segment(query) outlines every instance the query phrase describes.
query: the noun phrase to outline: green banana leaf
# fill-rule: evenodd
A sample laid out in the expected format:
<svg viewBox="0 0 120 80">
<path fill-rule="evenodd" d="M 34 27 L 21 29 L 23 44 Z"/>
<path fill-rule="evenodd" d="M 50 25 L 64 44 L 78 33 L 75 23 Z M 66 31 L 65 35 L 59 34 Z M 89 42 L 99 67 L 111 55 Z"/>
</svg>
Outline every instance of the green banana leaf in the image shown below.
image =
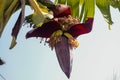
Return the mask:
<svg viewBox="0 0 120 80">
<path fill-rule="evenodd" d="M 120 12 L 120 0 L 55 0 L 55 3 L 62 3 L 66 4 L 70 6 L 72 10 L 72 16 L 75 17 L 76 17 L 76 16 L 80 18 L 80 20 L 83 20 L 83 23 L 87 17 L 94 17 L 95 7 L 95 5 L 98 7 L 101 12 L 101 13 L 105 19 L 106 22 L 110 25 L 114 24 L 113 23 L 111 16 L 110 7 L 111 5 L 113 8 L 117 8 Z"/>
<path fill-rule="evenodd" d="M 67 6 L 68 4 L 71 8 L 73 18 L 74 17 L 78 17 L 79 15 L 79 0 L 73 1 L 75 0 L 70 0 L 68 1 L 67 2 Z"/>
<path fill-rule="evenodd" d="M 109 0 L 109 4 L 114 8 L 118 8 L 119 12 L 120 10 L 120 0 Z"/>
<path fill-rule="evenodd" d="M 83 23 L 85 21 L 87 17 L 94 17 L 95 5 L 95 0 L 57 0 L 54 2 L 60 3 L 60 4 L 64 3 L 70 6 L 71 7 L 72 15 L 71 13 L 72 17 L 76 17 L 80 18 L 81 21 L 83 18 Z"/>
<path fill-rule="evenodd" d="M 83 20 L 84 23 L 85 21 L 88 17 L 94 18 L 95 6 L 95 0 L 85 0 L 82 4 L 82 8 L 80 16 L 80 19 L 84 19 Z M 80 2 L 80 4 L 81 4 L 81 3 Z"/>
<path fill-rule="evenodd" d="M 96 0 L 96 4 L 97 6 L 100 10 L 103 15 L 103 16 L 105 19 L 107 23 L 111 25 L 113 22 L 111 16 L 110 9 L 110 5 L 108 1 L 109 0 Z"/>
<path fill-rule="evenodd" d="M 79 15 L 79 0 L 55 0 L 56 5 L 57 3 L 62 4 L 66 4 L 70 6 L 71 8 L 73 18 L 74 17 L 78 17 Z"/>
<path fill-rule="evenodd" d="M 12 15 L 17 9 L 19 5 L 19 0 L 11 0 L 13 1 L 9 0 L 8 1 L 6 0 L 0 0 L 0 5 L 1 3 L 0 8 L 0 36 L 1 36 L 4 29 L 7 23 Z M 3 20 L 3 18 L 4 18 L 4 19 Z"/>
</svg>

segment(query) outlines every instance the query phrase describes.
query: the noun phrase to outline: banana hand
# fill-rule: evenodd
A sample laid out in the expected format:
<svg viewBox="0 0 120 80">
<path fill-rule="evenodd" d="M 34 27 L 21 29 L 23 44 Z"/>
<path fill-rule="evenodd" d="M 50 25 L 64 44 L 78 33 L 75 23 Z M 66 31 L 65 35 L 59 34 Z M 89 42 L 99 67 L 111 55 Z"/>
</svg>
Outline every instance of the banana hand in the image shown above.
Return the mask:
<svg viewBox="0 0 120 80">
<path fill-rule="evenodd" d="M 57 42 L 61 41 L 61 37 L 63 33 L 63 31 L 62 30 L 58 30 L 54 32 L 53 33 L 48 41 L 49 45 L 51 48 L 52 50 L 56 43 L 59 43 Z"/>
<path fill-rule="evenodd" d="M 66 33 L 63 34 L 68 38 L 68 43 L 71 45 L 75 48 L 77 48 L 79 45 L 78 41 L 74 38 L 73 37 L 72 35 L 66 32 Z"/>
</svg>

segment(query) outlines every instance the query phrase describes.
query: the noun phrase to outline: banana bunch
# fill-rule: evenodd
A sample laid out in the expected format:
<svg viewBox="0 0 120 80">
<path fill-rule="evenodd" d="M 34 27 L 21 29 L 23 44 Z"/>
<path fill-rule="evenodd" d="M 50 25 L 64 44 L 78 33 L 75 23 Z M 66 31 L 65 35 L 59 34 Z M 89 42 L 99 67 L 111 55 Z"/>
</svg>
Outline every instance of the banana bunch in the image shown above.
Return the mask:
<svg viewBox="0 0 120 80">
<path fill-rule="evenodd" d="M 73 37 L 72 35 L 66 32 L 64 34 L 62 30 L 58 30 L 54 32 L 53 32 L 50 38 L 47 42 L 48 42 L 50 47 L 52 48 L 50 49 L 53 49 L 55 45 L 56 44 L 61 41 L 61 37 L 64 36 L 67 38 L 68 38 L 68 42 L 72 47 L 77 48 L 79 45 L 78 41 L 74 38 Z"/>
<path fill-rule="evenodd" d="M 48 42 L 50 47 L 51 47 L 52 50 L 55 45 L 57 43 L 61 41 L 61 37 L 63 33 L 63 31 L 62 30 L 58 30 L 54 32 L 53 32 L 50 38 L 47 42 Z"/>
</svg>

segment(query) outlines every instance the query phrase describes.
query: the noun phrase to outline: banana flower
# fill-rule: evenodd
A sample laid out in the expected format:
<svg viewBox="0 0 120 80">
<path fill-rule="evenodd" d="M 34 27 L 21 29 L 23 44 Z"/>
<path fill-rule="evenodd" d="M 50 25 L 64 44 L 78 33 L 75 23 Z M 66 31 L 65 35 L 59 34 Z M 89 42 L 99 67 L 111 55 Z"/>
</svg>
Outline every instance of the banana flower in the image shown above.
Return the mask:
<svg viewBox="0 0 120 80">
<path fill-rule="evenodd" d="M 73 48 L 79 47 L 78 46 L 79 44 L 77 40 L 75 39 L 79 36 L 83 34 L 89 33 L 92 29 L 93 21 L 94 19 L 90 17 L 88 17 L 88 19 L 84 22 L 86 23 L 80 23 L 79 19 L 77 18 L 72 18 L 71 15 L 71 10 L 69 6 L 61 4 L 59 4 L 54 7 L 56 8 L 50 9 L 53 11 L 54 19 L 50 20 L 50 21 L 43 24 L 42 26 L 34 28 L 31 30 L 26 34 L 26 38 L 36 37 L 47 38 L 49 39 L 46 41 L 52 49 L 55 48 L 56 54 L 61 68 L 68 78 L 70 77 L 70 73 L 71 73 L 73 57 L 72 58 L 73 53 L 72 52 Z"/>
</svg>

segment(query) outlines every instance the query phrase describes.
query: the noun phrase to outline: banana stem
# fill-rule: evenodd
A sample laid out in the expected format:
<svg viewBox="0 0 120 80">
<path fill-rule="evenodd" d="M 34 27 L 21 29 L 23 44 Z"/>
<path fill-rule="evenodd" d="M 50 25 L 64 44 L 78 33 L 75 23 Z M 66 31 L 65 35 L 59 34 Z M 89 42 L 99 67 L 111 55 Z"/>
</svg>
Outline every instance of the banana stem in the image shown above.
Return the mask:
<svg viewBox="0 0 120 80">
<path fill-rule="evenodd" d="M 44 16 L 42 13 L 40 8 L 37 2 L 35 1 L 37 0 L 29 0 L 30 5 L 32 6 L 35 11 L 36 12 L 40 14 L 42 16 Z"/>
</svg>

